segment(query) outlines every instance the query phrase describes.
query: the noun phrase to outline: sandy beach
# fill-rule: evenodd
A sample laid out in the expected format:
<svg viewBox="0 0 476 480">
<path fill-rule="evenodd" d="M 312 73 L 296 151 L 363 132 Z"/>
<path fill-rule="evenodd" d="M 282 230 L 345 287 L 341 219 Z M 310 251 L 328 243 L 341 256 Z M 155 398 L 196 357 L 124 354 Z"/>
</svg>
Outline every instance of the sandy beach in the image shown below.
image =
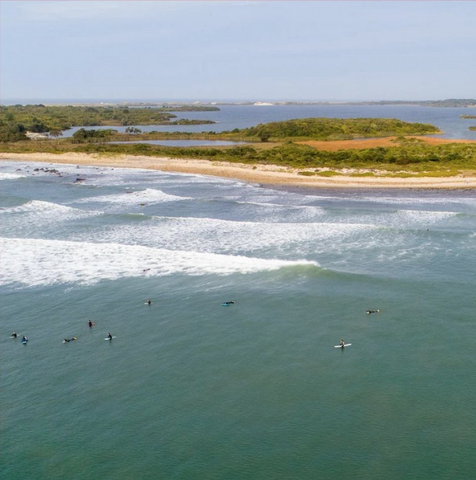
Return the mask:
<svg viewBox="0 0 476 480">
<path fill-rule="evenodd" d="M 208 175 L 227 178 L 231 178 L 253 183 L 272 185 L 283 185 L 316 188 L 394 188 L 443 189 L 476 188 L 476 175 L 462 175 L 447 177 L 432 177 L 396 178 L 390 177 L 388 172 L 372 170 L 342 169 L 342 174 L 330 177 L 318 176 L 304 176 L 299 174 L 299 170 L 287 167 L 268 165 L 252 165 L 193 159 L 181 159 L 162 157 L 134 156 L 130 155 L 106 156 L 95 154 L 72 153 L 60 154 L 37 153 L 27 154 L 0 153 L 0 160 L 53 163 L 125 168 L 136 168 L 183 173 Z M 375 176 L 351 176 L 371 174 Z"/>
</svg>

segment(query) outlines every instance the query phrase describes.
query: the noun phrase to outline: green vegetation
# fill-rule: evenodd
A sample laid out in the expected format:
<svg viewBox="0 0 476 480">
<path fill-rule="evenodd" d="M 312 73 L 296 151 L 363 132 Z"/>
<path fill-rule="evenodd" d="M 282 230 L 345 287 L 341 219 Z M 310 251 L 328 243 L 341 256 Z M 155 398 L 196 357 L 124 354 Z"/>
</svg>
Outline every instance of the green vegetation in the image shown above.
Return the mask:
<svg viewBox="0 0 476 480">
<path fill-rule="evenodd" d="M 473 126 L 469 127 L 469 130 L 472 131 L 476 131 L 476 126 Z"/>
<path fill-rule="evenodd" d="M 179 119 L 179 120 L 168 122 L 167 125 L 201 125 L 214 124 L 217 122 L 210 120 L 198 120 L 183 119 Z"/>
<path fill-rule="evenodd" d="M 24 126 L 20 124 L 17 124 L 13 122 L 9 122 L 1 123 L 0 121 L 0 141 L 5 142 L 15 142 L 23 140 L 29 140 L 26 136 L 26 130 Z"/>
<path fill-rule="evenodd" d="M 209 120 L 192 120 L 182 119 L 171 122 L 176 116 L 163 109 L 118 107 L 62 106 L 26 105 L 28 106 L 17 105 L 15 106 L 0 106 L 0 127 L 8 126 L 8 131 L 15 128 L 25 131 L 38 133 L 51 132 L 55 135 L 74 126 L 116 126 L 139 125 L 191 125 L 216 123 Z M 0 131 L 0 141 L 11 141 L 9 135 L 2 135 Z M 185 107 L 171 108 L 175 111 L 189 111 Z"/>
<path fill-rule="evenodd" d="M 321 171 L 316 174 L 320 176 L 323 177 L 332 177 L 342 175 L 342 173 L 331 170 L 327 170 L 325 171 Z"/>
<path fill-rule="evenodd" d="M 157 122 L 160 115 L 170 115 L 149 109 L 121 109 L 82 107 L 65 107 L 61 110 L 51 110 L 58 107 L 29 106 L 25 107 L 2 107 L 0 126 L 0 137 L 3 152 L 42 152 L 55 153 L 72 152 L 95 153 L 110 155 L 120 154 L 183 158 L 192 158 L 252 164 L 268 164 L 301 169 L 301 175 L 335 176 L 340 174 L 338 170 L 344 168 L 358 168 L 386 170 L 390 172 L 432 172 L 436 175 L 443 171 L 476 170 L 476 143 L 447 143 L 439 145 L 430 145 L 418 139 L 405 136 L 438 133 L 438 129 L 430 124 L 409 123 L 394 119 L 346 119 L 312 118 L 276 122 L 245 129 L 219 133 L 213 132 L 190 133 L 184 132 L 144 132 L 130 125 L 123 134 L 114 129 L 80 129 L 70 138 L 26 141 L 25 131 L 32 126 L 38 130 L 49 129 L 57 135 L 61 135 L 61 130 L 56 130 L 47 122 L 58 121 L 60 112 L 77 115 L 74 121 L 103 122 L 124 122 L 128 119 L 134 118 L 133 123 L 143 123 L 153 119 Z M 384 136 L 398 136 L 393 141 L 395 146 L 366 149 L 344 149 L 336 151 L 319 150 L 308 145 L 293 143 L 293 140 L 328 140 Z M 157 145 L 131 143 L 140 140 L 151 140 L 156 139 L 209 139 L 244 140 L 261 143 L 239 145 L 227 147 L 169 147 Z M 111 141 L 131 141 L 125 144 L 107 143 Z M 51 111 L 56 115 L 52 121 Z"/>
<path fill-rule="evenodd" d="M 428 124 L 410 123 L 395 119 L 358 118 L 350 119 L 322 118 L 308 118 L 263 124 L 250 128 L 237 131 L 235 134 L 246 137 L 254 137 L 266 142 L 270 139 L 319 140 L 339 140 L 348 139 L 411 135 L 420 135 L 441 133 L 437 127 Z"/>
<path fill-rule="evenodd" d="M 88 130 L 81 128 L 73 134 L 72 141 L 74 143 L 82 143 L 90 141 L 99 141 L 103 142 L 108 139 L 112 136 L 117 134 L 117 130 L 109 129 L 96 129 Z M 139 129 L 130 128 L 128 133 L 137 133 L 134 131 Z"/>
<path fill-rule="evenodd" d="M 3 144 L 2 152 L 46 152 L 53 153 L 74 152 L 155 156 L 159 157 L 192 158 L 253 164 L 268 164 L 305 169 L 328 167 L 333 169 L 346 168 L 372 168 L 399 171 L 403 169 L 411 171 L 438 171 L 444 169 L 460 170 L 458 169 L 476 170 L 476 144 L 467 144 L 457 143 L 437 145 L 420 144 L 420 143 L 390 147 L 381 147 L 361 150 L 353 149 L 334 151 L 321 151 L 306 145 L 295 144 L 290 142 L 264 149 L 246 145 L 219 148 L 201 147 L 189 147 L 185 148 L 140 144 L 71 143 L 61 140 L 53 141 L 20 142 Z"/>
</svg>

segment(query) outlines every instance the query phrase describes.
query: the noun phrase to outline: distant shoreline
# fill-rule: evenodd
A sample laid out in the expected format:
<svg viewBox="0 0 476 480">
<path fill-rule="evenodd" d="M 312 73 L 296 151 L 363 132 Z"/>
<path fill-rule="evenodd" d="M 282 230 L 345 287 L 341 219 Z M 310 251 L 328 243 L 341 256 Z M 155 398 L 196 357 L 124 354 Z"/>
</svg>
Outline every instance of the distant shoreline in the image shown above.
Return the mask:
<svg viewBox="0 0 476 480">
<path fill-rule="evenodd" d="M 215 107 L 226 106 L 421 106 L 442 108 L 476 108 L 476 99 L 455 99 L 433 100 L 379 100 L 357 101 L 324 101 L 274 100 L 259 99 L 251 100 L 232 100 L 228 101 L 222 100 L 183 101 L 131 100 L 109 99 L 110 100 L 91 99 L 87 100 L 75 99 L 3 99 L 2 105 L 29 104 L 41 104 L 47 106 L 67 106 L 118 107 L 152 107 L 173 106 L 211 106 Z"/>
<path fill-rule="evenodd" d="M 335 188 L 342 189 L 349 188 L 426 189 L 476 189 L 476 176 L 430 177 L 402 178 L 394 178 L 384 172 L 361 169 L 357 171 L 347 169 L 340 175 L 329 177 L 316 176 L 310 177 L 299 175 L 299 170 L 295 169 L 272 165 L 253 165 L 193 159 L 177 159 L 173 158 L 125 155 L 118 156 L 78 153 L 53 154 L 43 153 L 16 154 L 11 153 L 0 153 L 0 160 L 80 165 L 119 168 L 136 168 L 178 173 L 199 174 L 239 180 L 252 183 L 312 188 Z M 352 174 L 364 175 L 368 173 L 380 176 L 352 176 Z"/>
</svg>

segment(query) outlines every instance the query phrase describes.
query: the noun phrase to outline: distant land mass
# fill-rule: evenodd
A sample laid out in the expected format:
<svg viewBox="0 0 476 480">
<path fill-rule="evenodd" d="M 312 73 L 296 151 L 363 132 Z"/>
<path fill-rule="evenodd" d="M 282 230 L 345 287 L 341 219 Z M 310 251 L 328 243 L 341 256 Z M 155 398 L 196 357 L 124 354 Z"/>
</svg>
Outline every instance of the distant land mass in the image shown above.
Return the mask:
<svg viewBox="0 0 476 480">
<path fill-rule="evenodd" d="M 258 101 L 198 101 L 193 103 L 176 101 L 172 102 L 121 102 L 115 105 L 138 107 L 148 107 L 146 106 L 160 107 L 169 111 L 178 111 L 185 106 L 188 112 L 190 107 L 194 107 L 198 110 L 202 106 L 246 105 L 259 106 L 303 105 L 373 105 L 377 106 L 394 105 L 406 105 L 436 107 L 453 107 L 476 108 L 476 99 L 446 99 L 444 100 L 388 100 L 366 101 Z"/>
<path fill-rule="evenodd" d="M 434 100 L 379 100 L 357 101 L 341 101 L 337 100 L 329 101 L 320 101 L 270 100 L 203 100 L 194 102 L 181 100 L 172 101 L 166 100 L 111 100 L 107 101 L 95 100 L 60 100 L 42 101 L 38 100 L 34 101 L 30 100 L 14 100 L 3 99 L 0 105 L 33 106 L 39 104 L 43 106 L 76 106 L 107 107 L 139 107 L 144 108 L 151 107 L 161 109 L 166 112 L 213 111 L 219 110 L 219 106 L 233 105 L 240 106 L 271 106 L 294 105 L 321 105 L 325 106 L 348 105 L 354 105 L 361 106 L 365 105 L 378 106 L 402 105 L 435 107 L 447 107 L 476 108 L 476 99 L 456 99 Z"/>
</svg>

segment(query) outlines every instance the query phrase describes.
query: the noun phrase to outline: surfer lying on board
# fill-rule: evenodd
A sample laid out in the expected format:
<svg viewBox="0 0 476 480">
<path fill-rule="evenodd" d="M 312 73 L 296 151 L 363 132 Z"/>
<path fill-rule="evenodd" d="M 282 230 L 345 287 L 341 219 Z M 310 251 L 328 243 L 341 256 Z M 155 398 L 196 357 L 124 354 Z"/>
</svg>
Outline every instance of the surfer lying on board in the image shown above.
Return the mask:
<svg viewBox="0 0 476 480">
<path fill-rule="evenodd" d="M 70 338 L 72 339 L 63 339 L 63 343 L 69 343 L 70 341 L 74 341 L 78 339 L 75 337 Z"/>
<path fill-rule="evenodd" d="M 367 310 L 366 313 L 367 314 L 380 313 L 380 310 L 376 309 L 378 310 Z"/>
<path fill-rule="evenodd" d="M 231 305 L 235 304 L 235 301 L 228 301 L 224 302 L 224 305 Z"/>
</svg>

